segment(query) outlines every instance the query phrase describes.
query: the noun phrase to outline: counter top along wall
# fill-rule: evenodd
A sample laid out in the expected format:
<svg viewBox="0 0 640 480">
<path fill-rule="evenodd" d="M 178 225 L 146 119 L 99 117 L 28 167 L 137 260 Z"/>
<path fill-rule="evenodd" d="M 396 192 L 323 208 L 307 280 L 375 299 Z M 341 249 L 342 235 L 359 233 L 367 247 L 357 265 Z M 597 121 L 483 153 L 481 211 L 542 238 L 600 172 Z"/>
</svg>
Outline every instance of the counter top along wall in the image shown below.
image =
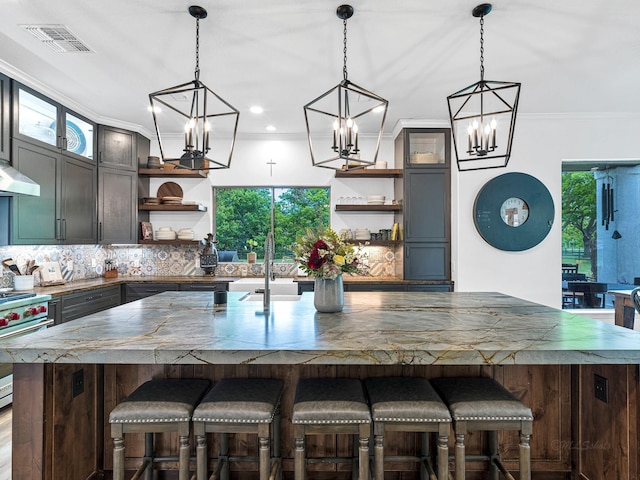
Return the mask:
<svg viewBox="0 0 640 480">
<path fill-rule="evenodd" d="M 261 302 L 240 302 L 241 293 L 229 293 L 227 305 L 214 305 L 211 293 L 166 292 L 149 298 L 123 305 L 30 335 L 28 339 L 20 338 L 0 343 L 0 362 L 23 363 L 150 364 L 210 364 L 433 365 L 640 364 L 640 333 L 498 293 L 386 293 L 345 293 L 345 309 L 339 314 L 319 314 L 314 310 L 312 293 L 303 294 L 299 302 L 275 301 L 268 316 L 263 315 Z"/>
</svg>

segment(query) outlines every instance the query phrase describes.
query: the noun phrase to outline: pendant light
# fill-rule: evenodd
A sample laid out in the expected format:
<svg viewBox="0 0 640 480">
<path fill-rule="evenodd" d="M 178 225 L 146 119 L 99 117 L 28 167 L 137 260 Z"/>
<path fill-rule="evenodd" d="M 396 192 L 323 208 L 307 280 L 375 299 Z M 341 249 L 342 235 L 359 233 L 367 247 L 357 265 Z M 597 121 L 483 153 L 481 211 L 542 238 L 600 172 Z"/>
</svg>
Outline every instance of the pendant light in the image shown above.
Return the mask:
<svg viewBox="0 0 640 480">
<path fill-rule="evenodd" d="M 196 40 L 195 77 L 192 81 L 149 94 L 152 113 L 162 159 L 165 163 L 172 164 L 179 168 L 193 170 L 205 170 L 229 168 L 235 142 L 239 117 L 239 111 L 200 81 L 199 52 L 199 30 L 200 20 L 207 17 L 207 10 L 198 6 L 190 6 L 188 10 L 191 16 L 196 19 Z"/>
<path fill-rule="evenodd" d="M 347 64 L 347 20 L 352 17 L 354 10 L 351 5 L 342 5 L 337 8 L 336 14 L 343 22 L 343 79 L 339 84 L 305 105 L 304 110 L 307 133 L 313 166 L 341 170 L 353 170 L 375 164 L 379 149 L 388 105 L 388 101 L 370 91 L 355 84 L 348 79 Z M 374 141 L 363 141 L 363 137 L 377 137 Z"/>
<path fill-rule="evenodd" d="M 510 157 L 521 83 L 484 80 L 484 18 L 491 10 L 491 4 L 481 4 L 473 9 L 472 15 L 480 20 L 480 81 L 461 90 L 447 97 L 455 151 L 458 168 L 461 171 L 506 167 Z"/>
</svg>

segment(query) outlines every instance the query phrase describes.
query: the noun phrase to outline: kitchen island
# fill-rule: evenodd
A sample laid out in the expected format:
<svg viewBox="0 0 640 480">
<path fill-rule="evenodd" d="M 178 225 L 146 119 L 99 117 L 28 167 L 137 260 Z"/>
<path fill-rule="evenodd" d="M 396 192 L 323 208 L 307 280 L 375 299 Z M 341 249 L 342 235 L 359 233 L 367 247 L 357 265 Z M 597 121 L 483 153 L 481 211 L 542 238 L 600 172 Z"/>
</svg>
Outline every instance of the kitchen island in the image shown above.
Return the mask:
<svg viewBox="0 0 640 480">
<path fill-rule="evenodd" d="M 198 376 L 218 380 L 226 376 L 266 376 L 284 379 L 286 387 L 282 403 L 284 473 L 291 471 L 292 433 L 288 423 L 297 379 L 312 376 L 345 376 L 361 378 L 380 375 L 460 376 L 481 375 L 495 377 L 533 409 L 535 419 L 532 446 L 532 468 L 544 478 L 565 478 L 572 474 L 591 479 L 606 478 L 633 479 L 638 476 L 638 365 L 640 361 L 640 333 L 497 293 L 364 293 L 345 293 L 345 310 L 338 314 L 320 314 L 313 309 L 313 294 L 303 294 L 298 301 L 275 301 L 266 315 L 259 301 L 241 301 L 242 294 L 229 293 L 227 305 L 213 305 L 213 293 L 167 292 L 92 315 L 0 345 L 0 361 L 15 363 L 13 480 L 41 478 L 85 478 L 111 468 L 111 442 L 105 421 L 111 408 L 147 378 L 163 376 L 178 377 Z M 508 466 L 517 466 L 517 438 L 507 435 L 501 438 Z M 313 447 L 319 451 L 339 452 L 350 448 L 348 442 L 332 440 Z M 594 397 L 594 374 L 606 380 L 607 402 Z M 415 442 L 397 437 L 393 449 L 401 453 L 415 448 Z M 481 448 L 482 435 L 470 438 L 470 450 Z M 132 445 L 127 454 L 141 456 L 138 446 Z M 238 442 L 239 448 L 250 448 L 246 442 Z"/>
</svg>

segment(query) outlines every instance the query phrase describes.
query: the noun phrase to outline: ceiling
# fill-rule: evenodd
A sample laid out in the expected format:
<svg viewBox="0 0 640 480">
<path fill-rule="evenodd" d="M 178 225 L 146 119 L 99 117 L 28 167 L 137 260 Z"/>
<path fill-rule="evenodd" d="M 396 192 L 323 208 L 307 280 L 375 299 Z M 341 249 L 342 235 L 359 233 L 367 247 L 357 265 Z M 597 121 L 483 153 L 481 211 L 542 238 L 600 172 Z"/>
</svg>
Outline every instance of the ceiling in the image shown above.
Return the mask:
<svg viewBox="0 0 640 480">
<path fill-rule="evenodd" d="M 195 19 L 186 11 L 196 0 L 120 0 L 98 1 L 76 0 L 1 0 L 0 35 L 0 69 L 81 112 L 105 124 L 110 120 L 127 123 L 149 133 L 154 129 L 148 108 L 148 93 L 192 80 L 195 64 Z M 640 114 L 640 32 L 640 3 L 636 0 L 495 0 L 492 11 L 485 19 L 485 79 L 522 82 L 519 114 L 539 115 Z M 200 80 L 240 111 L 239 134 L 264 134 L 266 124 L 273 124 L 281 134 L 300 134 L 304 129 L 303 105 L 334 86 L 342 79 L 342 21 L 334 14 L 340 2 L 323 0 L 197 0 L 210 15 L 200 22 Z M 348 79 L 390 100 L 385 131 L 390 133 L 399 118 L 444 121 L 448 118 L 446 96 L 479 80 L 479 20 L 470 14 L 478 2 L 471 0 L 354 0 L 355 15 L 348 21 Z M 18 26 L 23 24 L 63 24 L 92 49 L 93 53 L 56 53 Z M 255 103 L 265 109 L 260 116 L 247 111 Z"/>
</svg>

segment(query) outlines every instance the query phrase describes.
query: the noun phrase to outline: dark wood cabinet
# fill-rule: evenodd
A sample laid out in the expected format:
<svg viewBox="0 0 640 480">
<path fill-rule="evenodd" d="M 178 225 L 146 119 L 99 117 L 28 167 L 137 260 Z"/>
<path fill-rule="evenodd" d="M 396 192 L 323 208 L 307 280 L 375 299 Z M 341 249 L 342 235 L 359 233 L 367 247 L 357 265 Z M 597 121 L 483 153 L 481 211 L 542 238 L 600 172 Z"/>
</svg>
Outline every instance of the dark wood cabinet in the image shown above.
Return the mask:
<svg viewBox="0 0 640 480">
<path fill-rule="evenodd" d="M 95 244 L 97 236 L 97 186 L 96 181 L 97 167 L 93 164 L 70 157 L 65 154 L 62 158 L 59 201 L 60 205 L 60 230 L 59 235 L 61 243 L 68 244 Z"/>
<path fill-rule="evenodd" d="M 177 283 L 158 283 L 140 284 L 132 283 L 130 284 L 126 284 L 125 291 L 125 303 L 127 303 L 161 293 L 167 291 L 176 291 L 180 290 L 180 285 Z"/>
<path fill-rule="evenodd" d="M 410 280 L 440 280 L 447 281 L 451 280 L 450 256 L 451 231 L 450 180 L 450 129 L 444 128 L 404 128 L 395 140 L 395 163 L 404 165 L 403 188 L 404 205 L 403 214 L 404 246 L 404 278 Z"/>
<path fill-rule="evenodd" d="M 60 323 L 64 323 L 73 320 L 117 306 L 122 303 L 122 289 L 121 284 L 107 287 L 69 294 L 62 297 L 60 301 Z"/>
<path fill-rule="evenodd" d="M 137 134 L 134 132 L 104 125 L 99 125 L 98 130 L 98 162 L 100 166 L 132 171 L 137 171 L 138 165 Z"/>
<path fill-rule="evenodd" d="M 204 292 L 224 291 L 228 291 L 229 284 L 228 282 L 212 283 L 186 283 L 180 284 L 179 291 L 186 291 L 199 292 L 206 291 Z"/>
<path fill-rule="evenodd" d="M 96 242 L 96 204 L 97 198 L 96 167 L 88 162 L 57 153 L 50 149 L 13 139 L 13 156 L 14 166 L 23 173 L 40 184 L 41 192 L 40 197 L 16 196 L 13 203 L 12 243 L 17 244 L 91 244 Z"/>
<path fill-rule="evenodd" d="M 143 136 L 135 133 L 100 125 L 99 129 L 101 142 L 102 154 L 98 169 L 98 243 L 106 244 L 119 243 L 136 244 L 139 237 L 139 220 L 148 220 L 148 217 L 138 219 L 138 180 L 137 165 L 149 155 L 150 141 Z M 135 153 L 130 149 L 132 138 L 134 138 Z M 128 161 L 123 157 L 129 155 Z M 111 149 L 117 150 L 112 153 Z"/>
<path fill-rule="evenodd" d="M 90 120 L 34 90 L 16 81 L 12 81 L 12 109 L 13 117 L 12 138 L 46 148 L 79 159 L 95 164 L 95 152 L 96 124 Z"/>
<path fill-rule="evenodd" d="M 119 243 L 134 244 L 138 241 L 137 200 L 137 172 L 100 167 L 98 174 L 98 190 L 99 194 L 98 207 L 98 243 L 105 244 Z"/>
<path fill-rule="evenodd" d="M 0 159 L 5 160 L 10 160 L 10 111 L 11 107 L 10 96 L 10 80 L 7 76 L 0 74 Z"/>
</svg>

